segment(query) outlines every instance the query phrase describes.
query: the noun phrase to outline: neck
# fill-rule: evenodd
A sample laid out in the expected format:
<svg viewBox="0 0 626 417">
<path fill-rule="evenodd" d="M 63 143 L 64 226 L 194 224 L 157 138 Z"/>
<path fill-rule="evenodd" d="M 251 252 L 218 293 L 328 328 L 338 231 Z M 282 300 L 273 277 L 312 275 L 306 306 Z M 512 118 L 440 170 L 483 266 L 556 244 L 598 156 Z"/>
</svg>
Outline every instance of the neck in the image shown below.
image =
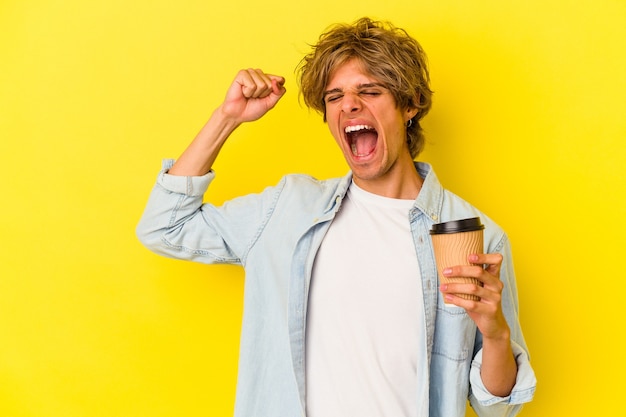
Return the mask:
<svg viewBox="0 0 626 417">
<path fill-rule="evenodd" d="M 362 189 L 371 193 L 390 198 L 412 200 L 416 199 L 421 189 L 423 183 L 423 179 L 419 175 L 412 162 L 410 168 L 395 172 L 394 175 L 389 175 L 373 179 L 364 179 L 353 176 L 353 181 Z"/>
</svg>

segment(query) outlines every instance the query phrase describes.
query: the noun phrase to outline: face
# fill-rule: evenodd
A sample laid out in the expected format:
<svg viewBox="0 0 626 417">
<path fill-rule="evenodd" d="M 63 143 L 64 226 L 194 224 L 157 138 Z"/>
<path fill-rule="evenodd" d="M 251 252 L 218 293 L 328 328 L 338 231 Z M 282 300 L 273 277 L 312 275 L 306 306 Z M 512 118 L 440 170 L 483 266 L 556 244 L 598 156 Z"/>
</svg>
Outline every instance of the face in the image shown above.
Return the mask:
<svg viewBox="0 0 626 417">
<path fill-rule="evenodd" d="M 417 113 L 414 109 L 398 109 L 392 93 L 374 77 L 366 73 L 358 60 L 352 59 L 336 69 L 331 75 L 324 94 L 327 121 L 329 128 L 353 173 L 353 179 L 357 185 L 369 191 L 381 194 L 389 194 L 380 190 L 397 188 L 404 179 L 407 172 L 416 172 L 408 147 L 406 136 L 406 122 Z"/>
</svg>

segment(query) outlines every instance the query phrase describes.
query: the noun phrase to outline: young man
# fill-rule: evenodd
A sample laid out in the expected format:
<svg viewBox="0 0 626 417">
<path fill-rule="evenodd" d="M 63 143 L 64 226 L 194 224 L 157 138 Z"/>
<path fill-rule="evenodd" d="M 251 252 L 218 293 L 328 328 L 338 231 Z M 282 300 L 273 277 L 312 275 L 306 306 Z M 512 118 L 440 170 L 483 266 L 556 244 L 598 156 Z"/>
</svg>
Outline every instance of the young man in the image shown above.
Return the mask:
<svg viewBox="0 0 626 417">
<path fill-rule="evenodd" d="M 484 214 L 441 187 L 430 165 L 413 161 L 424 145 L 419 122 L 431 105 L 425 54 L 416 41 L 394 26 L 362 19 L 351 25 L 336 25 L 323 35 L 299 66 L 301 92 L 306 104 L 322 113 L 351 170 L 345 177 L 321 181 L 303 175 L 288 175 L 277 185 L 258 194 L 239 197 L 219 207 L 203 203 L 203 196 L 215 174 L 210 169 L 226 139 L 240 124 L 259 119 L 285 95 L 284 78 L 257 70 L 239 71 L 222 105 L 217 108 L 199 134 L 175 163 L 167 162 L 158 179 L 138 228 L 138 236 L 147 247 L 166 256 L 208 263 L 233 263 L 245 266 L 246 279 L 236 408 L 236 416 L 358 416 L 464 417 L 467 398 L 479 416 L 512 416 L 534 396 L 535 380 L 519 323 L 516 289 L 509 244 L 505 233 Z M 481 266 L 453 266 L 444 272 L 449 276 L 475 277 L 483 284 L 439 284 L 429 234 L 433 223 L 478 216 L 485 225 L 485 253 L 471 255 L 470 262 Z M 453 294 L 475 294 L 480 300 L 471 302 Z"/>
</svg>

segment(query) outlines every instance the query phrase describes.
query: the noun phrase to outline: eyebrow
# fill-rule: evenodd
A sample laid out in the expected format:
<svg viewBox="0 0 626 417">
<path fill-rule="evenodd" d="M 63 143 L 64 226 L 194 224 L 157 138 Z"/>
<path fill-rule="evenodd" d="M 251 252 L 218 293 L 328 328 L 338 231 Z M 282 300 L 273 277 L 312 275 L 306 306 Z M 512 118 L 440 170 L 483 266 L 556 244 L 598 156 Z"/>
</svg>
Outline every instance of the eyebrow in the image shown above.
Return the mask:
<svg viewBox="0 0 626 417">
<path fill-rule="evenodd" d="M 370 88 L 376 87 L 381 88 L 386 88 L 383 84 L 373 82 L 375 83 L 366 83 L 360 84 L 356 86 L 356 90 L 360 90 Z M 324 100 L 326 96 L 330 94 L 341 93 L 344 91 L 340 88 L 333 88 L 335 89 L 328 90 L 323 92 L 322 100 L 323 98 Z"/>
</svg>

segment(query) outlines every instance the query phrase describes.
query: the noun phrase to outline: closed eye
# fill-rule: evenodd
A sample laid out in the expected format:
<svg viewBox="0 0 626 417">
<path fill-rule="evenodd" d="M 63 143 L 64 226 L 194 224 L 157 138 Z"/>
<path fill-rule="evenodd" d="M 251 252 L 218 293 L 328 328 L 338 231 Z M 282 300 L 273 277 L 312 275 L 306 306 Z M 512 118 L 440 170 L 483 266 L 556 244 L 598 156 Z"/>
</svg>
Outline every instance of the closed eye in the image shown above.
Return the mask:
<svg viewBox="0 0 626 417">
<path fill-rule="evenodd" d="M 382 91 L 376 90 L 367 90 L 358 92 L 359 97 L 360 96 L 373 97 L 378 96 L 382 94 Z M 345 95 L 341 94 L 334 94 L 330 95 L 326 95 L 325 100 L 327 103 L 331 103 L 340 100 Z"/>
<path fill-rule="evenodd" d="M 382 94 L 382 92 L 377 90 L 367 90 L 359 92 L 360 95 L 371 96 L 377 96 Z"/>
<path fill-rule="evenodd" d="M 385 91 L 389 91 L 385 87 L 377 83 L 363 84 L 358 86 L 355 92 L 358 96 L 363 97 L 374 97 L 382 95 Z M 345 95 L 344 91 L 339 88 L 336 88 L 325 92 L 324 91 L 323 100 L 326 103 L 332 103 L 342 99 Z"/>
<path fill-rule="evenodd" d="M 333 102 L 338 100 L 342 98 L 344 96 L 342 95 L 336 94 L 334 95 L 327 95 L 325 99 L 327 103 Z"/>
</svg>

